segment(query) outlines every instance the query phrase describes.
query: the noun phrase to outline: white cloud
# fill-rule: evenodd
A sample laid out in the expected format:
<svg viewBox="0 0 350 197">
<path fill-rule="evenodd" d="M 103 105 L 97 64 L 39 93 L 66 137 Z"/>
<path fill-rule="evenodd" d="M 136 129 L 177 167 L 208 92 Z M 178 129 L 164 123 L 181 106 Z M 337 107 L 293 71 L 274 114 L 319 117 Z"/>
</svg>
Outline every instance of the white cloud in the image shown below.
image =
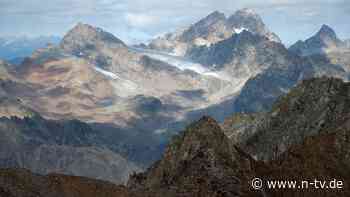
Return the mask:
<svg viewBox="0 0 350 197">
<path fill-rule="evenodd" d="M 125 18 L 128 24 L 129 25 L 133 27 L 145 27 L 157 24 L 158 21 L 159 23 L 159 19 L 158 17 L 145 14 L 130 13 L 126 13 L 125 16 Z"/>
<path fill-rule="evenodd" d="M 308 10 L 304 12 L 304 15 L 308 17 L 314 17 L 318 15 L 319 13 L 316 11 Z"/>
</svg>

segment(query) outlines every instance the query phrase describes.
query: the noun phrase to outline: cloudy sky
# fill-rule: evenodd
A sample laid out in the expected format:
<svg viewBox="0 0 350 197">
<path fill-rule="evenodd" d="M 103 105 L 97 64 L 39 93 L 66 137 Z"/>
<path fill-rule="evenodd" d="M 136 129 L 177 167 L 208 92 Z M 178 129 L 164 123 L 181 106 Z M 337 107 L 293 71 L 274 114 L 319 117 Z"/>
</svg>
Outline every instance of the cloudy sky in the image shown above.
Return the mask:
<svg viewBox="0 0 350 197">
<path fill-rule="evenodd" d="M 102 28 L 112 33 L 127 42 L 132 43 L 143 41 L 160 34 L 186 26 L 205 16 L 216 9 L 229 15 L 241 8 L 251 8 L 261 15 L 261 16 L 270 29 L 278 34 L 287 45 L 299 39 L 304 39 L 312 35 L 319 29 L 322 24 L 327 24 L 334 28 L 341 38 L 350 38 L 350 27 L 349 23 L 350 15 L 350 0 L 245 0 L 126 0 L 51 0 L 47 1 L 39 0 L 0 0 L 0 36 L 16 36 L 25 35 L 29 36 L 50 35 L 57 35 L 61 36 L 71 28 L 78 22 L 88 23 Z"/>
</svg>

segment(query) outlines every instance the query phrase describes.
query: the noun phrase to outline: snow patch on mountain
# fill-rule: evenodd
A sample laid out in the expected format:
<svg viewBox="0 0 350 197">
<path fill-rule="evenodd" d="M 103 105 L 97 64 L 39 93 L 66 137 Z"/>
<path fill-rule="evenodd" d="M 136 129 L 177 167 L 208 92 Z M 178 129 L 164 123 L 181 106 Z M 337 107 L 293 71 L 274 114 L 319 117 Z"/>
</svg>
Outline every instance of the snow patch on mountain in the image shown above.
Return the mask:
<svg viewBox="0 0 350 197">
<path fill-rule="evenodd" d="M 244 31 L 250 31 L 246 28 L 234 28 L 233 31 L 235 34 L 239 34 L 243 32 Z"/>
<path fill-rule="evenodd" d="M 114 88 L 117 95 L 121 97 L 127 97 L 133 95 L 135 95 L 139 93 L 139 88 L 138 84 L 130 80 L 123 78 L 120 76 L 116 74 L 109 71 L 103 69 L 99 67 L 93 67 L 95 68 L 93 69 L 102 74 L 110 79 L 112 79 L 111 84 Z"/>
<path fill-rule="evenodd" d="M 190 70 L 202 75 L 215 77 L 220 79 L 229 80 L 227 76 L 226 76 L 222 73 L 214 71 L 211 70 L 207 68 L 200 64 L 192 62 L 191 61 L 181 57 L 174 56 L 170 54 L 160 52 L 152 50 L 141 49 L 137 48 L 133 48 L 133 50 L 148 56 L 154 59 L 165 62 L 181 70 Z"/>
<path fill-rule="evenodd" d="M 94 71 L 95 70 L 100 73 L 114 80 L 119 79 L 120 79 L 120 77 L 114 73 L 107 71 L 98 67 L 94 67 Z"/>
</svg>

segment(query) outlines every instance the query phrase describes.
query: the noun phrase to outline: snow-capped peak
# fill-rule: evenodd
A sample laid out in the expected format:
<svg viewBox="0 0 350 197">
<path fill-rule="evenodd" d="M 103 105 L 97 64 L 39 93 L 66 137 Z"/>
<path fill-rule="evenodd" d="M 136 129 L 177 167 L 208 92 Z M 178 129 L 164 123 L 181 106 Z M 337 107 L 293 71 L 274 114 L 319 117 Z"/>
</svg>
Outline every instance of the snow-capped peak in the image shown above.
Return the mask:
<svg viewBox="0 0 350 197">
<path fill-rule="evenodd" d="M 246 28 L 240 27 L 242 28 L 234 28 L 233 31 L 235 34 L 239 34 L 243 32 L 244 31 L 248 31 L 248 29 Z"/>
</svg>

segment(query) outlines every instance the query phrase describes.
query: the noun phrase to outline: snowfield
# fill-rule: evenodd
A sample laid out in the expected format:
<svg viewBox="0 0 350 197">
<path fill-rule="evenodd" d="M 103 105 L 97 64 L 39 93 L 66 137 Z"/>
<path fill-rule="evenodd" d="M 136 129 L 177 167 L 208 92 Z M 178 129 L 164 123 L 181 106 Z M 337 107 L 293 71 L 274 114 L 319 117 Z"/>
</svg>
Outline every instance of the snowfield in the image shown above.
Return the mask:
<svg viewBox="0 0 350 197">
<path fill-rule="evenodd" d="M 200 64 L 196 63 L 193 62 L 184 58 L 165 53 L 160 52 L 152 50 L 136 48 L 132 48 L 130 49 L 136 52 L 141 53 L 150 57 L 157 60 L 165 62 L 181 70 L 190 70 L 202 75 L 210 76 L 226 80 L 229 78 L 223 74 L 219 72 L 213 71 L 207 68 Z"/>
</svg>

